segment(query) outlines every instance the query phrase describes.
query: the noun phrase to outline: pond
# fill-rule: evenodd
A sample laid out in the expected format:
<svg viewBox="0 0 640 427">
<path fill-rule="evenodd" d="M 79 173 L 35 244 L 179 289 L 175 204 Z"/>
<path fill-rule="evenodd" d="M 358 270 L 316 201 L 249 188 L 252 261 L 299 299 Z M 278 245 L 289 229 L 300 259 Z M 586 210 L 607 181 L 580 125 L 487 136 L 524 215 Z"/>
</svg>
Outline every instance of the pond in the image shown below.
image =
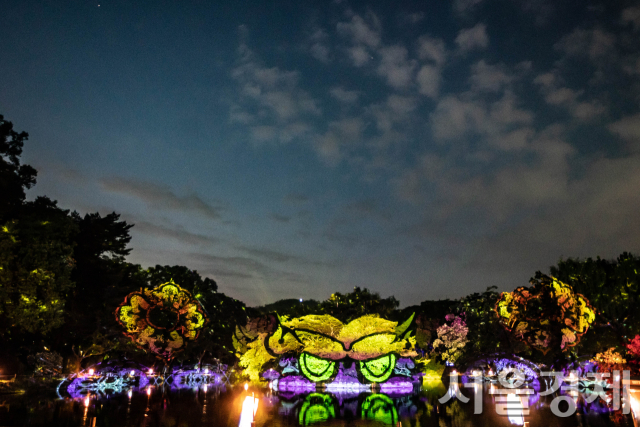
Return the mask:
<svg viewBox="0 0 640 427">
<path fill-rule="evenodd" d="M 127 390 L 121 393 L 98 393 L 74 398 L 38 399 L 24 395 L 0 396 L 0 426 L 68 426 L 127 427 L 131 426 L 170 427 L 226 426 L 233 427 L 294 426 L 360 426 L 369 425 L 403 427 L 514 426 L 638 426 L 633 414 L 625 415 L 620 411 L 611 411 L 607 402 L 599 398 L 588 405 L 584 396 L 572 396 L 577 405 L 575 414 L 565 417 L 557 417 L 551 410 L 553 396 L 507 394 L 502 400 L 488 388 L 476 393 L 483 405 L 476 405 L 473 390 L 467 389 L 462 393 L 470 398 L 466 404 L 454 398 L 442 405 L 438 400 L 448 392 L 442 383 L 436 383 L 412 392 L 385 393 L 340 391 L 274 391 L 270 388 L 247 388 L 239 386 L 205 384 L 195 388 L 176 388 L 152 386 Z M 632 404 L 637 405 L 635 393 L 631 393 Z M 481 414 L 473 414 L 479 407 Z M 529 410 L 523 409 L 523 401 Z"/>
</svg>

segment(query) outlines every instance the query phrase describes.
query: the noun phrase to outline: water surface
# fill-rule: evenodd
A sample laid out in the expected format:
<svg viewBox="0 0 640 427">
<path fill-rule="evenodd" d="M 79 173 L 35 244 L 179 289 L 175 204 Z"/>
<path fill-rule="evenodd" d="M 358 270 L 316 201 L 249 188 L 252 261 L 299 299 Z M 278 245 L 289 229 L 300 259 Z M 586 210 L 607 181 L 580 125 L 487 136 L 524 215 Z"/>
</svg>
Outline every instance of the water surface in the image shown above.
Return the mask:
<svg viewBox="0 0 640 427">
<path fill-rule="evenodd" d="M 391 393 L 315 392 L 277 392 L 267 389 L 250 389 L 246 392 L 242 386 L 203 386 L 193 389 L 174 389 L 167 387 L 152 387 L 115 394 L 88 395 L 83 397 L 55 399 L 0 395 L 0 426 L 70 426 L 127 427 L 131 426 L 170 427 L 226 426 L 241 427 L 286 426 L 363 426 L 367 425 L 403 427 L 514 426 L 521 425 L 549 427 L 560 426 L 636 426 L 632 415 L 622 415 L 621 411 L 612 412 L 605 401 L 597 400 L 588 406 L 577 397 L 578 407 L 574 415 L 560 419 L 551 412 L 550 403 L 552 397 L 528 396 L 529 414 L 511 411 L 508 415 L 498 415 L 496 397 L 485 390 L 482 394 L 482 414 L 474 414 L 473 392 L 464 391 L 471 399 L 466 404 L 454 399 L 442 405 L 437 400 L 447 392 L 441 383 L 413 393 L 395 394 Z M 514 395 L 505 400 L 512 403 L 521 398 Z"/>
</svg>

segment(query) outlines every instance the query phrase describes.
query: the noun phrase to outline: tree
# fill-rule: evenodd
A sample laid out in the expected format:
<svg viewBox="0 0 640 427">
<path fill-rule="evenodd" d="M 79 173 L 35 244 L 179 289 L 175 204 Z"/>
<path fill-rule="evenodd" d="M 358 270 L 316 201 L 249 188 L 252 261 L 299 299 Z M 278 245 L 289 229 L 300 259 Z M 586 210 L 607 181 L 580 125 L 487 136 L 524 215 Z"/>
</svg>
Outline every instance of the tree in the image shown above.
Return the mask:
<svg viewBox="0 0 640 427">
<path fill-rule="evenodd" d="M 70 275 L 74 266 L 73 253 L 74 237 L 77 232 L 76 225 L 68 218 L 68 211 L 59 209 L 56 203 L 45 197 L 39 197 L 33 202 L 25 203 L 20 209 L 19 220 L 14 220 L 3 226 L 0 235 L 0 259 L 2 263 L 0 270 L 0 335 L 6 340 L 15 342 L 21 333 L 45 335 L 63 324 L 65 302 L 74 285 Z"/>
<path fill-rule="evenodd" d="M 489 354 L 506 351 L 514 352 L 518 350 L 517 345 L 512 341 L 509 333 L 503 328 L 495 311 L 495 306 L 501 294 L 495 291 L 496 287 L 492 286 L 487 288 L 485 292 L 471 294 L 461 299 L 453 309 L 453 312 L 464 317 L 467 326 L 469 330 L 469 336 L 474 337 L 465 348 L 465 360 L 471 360 Z"/>
<path fill-rule="evenodd" d="M 467 337 L 469 330 L 465 322 L 461 317 L 450 314 L 444 319 L 448 322 L 437 328 L 437 334 L 438 338 L 433 342 L 434 351 L 439 354 L 443 361 L 447 362 L 454 363 L 462 356 L 464 348 L 469 341 Z"/>
<path fill-rule="evenodd" d="M 598 257 L 596 259 L 588 258 L 583 260 L 571 258 L 559 261 L 557 266 L 550 267 L 551 274 L 563 282 L 568 283 L 578 292 L 585 296 L 596 309 L 598 315 L 594 331 L 589 333 L 585 338 L 591 353 L 613 345 L 622 351 L 628 341 L 640 333 L 640 312 L 636 309 L 640 301 L 640 258 L 624 251 L 616 260 L 605 260 Z"/>
<path fill-rule="evenodd" d="M 263 314 L 267 314 L 276 312 L 281 315 L 287 315 L 291 317 L 300 317 L 309 314 L 320 314 L 319 302 L 313 299 L 307 300 L 303 300 L 292 298 L 290 299 L 284 299 L 276 301 L 276 302 L 259 307 L 255 307 L 256 310 Z"/>
<path fill-rule="evenodd" d="M 208 354 L 215 358 L 231 361 L 234 357 L 232 338 L 236 325 L 245 325 L 247 321 L 247 310 L 244 303 L 227 296 L 222 293 L 217 292 L 218 287 L 215 281 L 207 277 L 202 278 L 199 273 L 184 266 L 163 266 L 157 265 L 147 270 L 147 282 L 149 287 L 153 287 L 171 280 L 192 293 L 202 306 L 209 319 L 209 323 L 205 326 L 200 339 L 187 347 L 185 352 L 178 356 L 178 360 L 196 360 L 200 361 Z"/>
<path fill-rule="evenodd" d="M 574 292 L 570 285 L 564 283 L 553 277 L 543 275 L 538 272 L 535 278 L 531 280 L 531 287 L 520 287 L 512 292 L 503 292 L 497 302 L 496 311 L 504 327 L 513 334 L 515 338 L 546 355 L 549 351 L 553 350 L 552 354 L 561 353 L 578 344 L 581 337 L 585 334 L 595 318 L 595 312 L 585 297 Z"/>
<path fill-rule="evenodd" d="M 57 329 L 49 344 L 64 356 L 66 369 L 77 370 L 82 359 L 118 349 L 125 344 L 126 340 L 119 340 L 120 330 L 112 312 L 130 291 L 138 289 L 146 284 L 144 271 L 138 266 L 126 262 L 125 257 L 132 250 L 127 247 L 131 238 L 129 232 L 132 225 L 120 220 L 120 216 L 114 212 L 103 217 L 98 213 L 90 213 L 82 217 L 75 211 L 69 216 L 77 228 L 74 251 L 75 267 L 70 278 L 76 283 L 74 289 L 70 293 L 65 306 L 65 327 Z"/>
<path fill-rule="evenodd" d="M 356 286 L 352 293 L 342 294 L 338 292 L 332 294 L 330 298 L 320 303 L 319 307 L 319 311 L 325 314 L 330 314 L 343 322 L 347 323 L 356 318 L 369 314 L 377 314 L 381 317 L 391 319 L 399 305 L 399 301 L 392 296 L 387 298 L 381 298 L 378 293 L 373 293 L 367 289 L 362 289 Z"/>
<path fill-rule="evenodd" d="M 34 168 L 28 165 L 22 165 L 19 159 L 22 153 L 24 141 L 28 139 L 28 135 L 25 131 L 19 133 L 13 130 L 13 126 L 12 122 L 4 120 L 4 116 L 0 115 L 0 195 L 0 224 L 4 223 L 14 214 L 16 209 L 20 208 L 25 199 L 25 189 L 29 189 L 35 184 L 37 172 Z"/>
</svg>

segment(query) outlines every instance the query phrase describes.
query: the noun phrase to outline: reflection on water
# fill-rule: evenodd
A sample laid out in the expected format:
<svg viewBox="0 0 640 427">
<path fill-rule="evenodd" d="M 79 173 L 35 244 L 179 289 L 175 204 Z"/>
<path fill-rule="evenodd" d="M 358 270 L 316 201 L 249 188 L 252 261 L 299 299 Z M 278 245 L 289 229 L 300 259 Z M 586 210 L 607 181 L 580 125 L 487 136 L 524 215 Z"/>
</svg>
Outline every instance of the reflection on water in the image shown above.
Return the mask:
<svg viewBox="0 0 640 427">
<path fill-rule="evenodd" d="M 0 426 L 57 426 L 180 427 L 221 426 L 230 427 L 283 427 L 298 426 L 331 427 L 352 424 L 383 426 L 427 427 L 488 426 L 506 427 L 515 426 L 575 426 L 579 425 L 616 426 L 638 426 L 636 418 L 640 413 L 640 393 L 628 393 L 628 404 L 633 415 L 625 416 L 619 411 L 611 413 L 606 394 L 596 396 L 588 403 L 589 395 L 570 391 L 562 395 L 576 404 L 578 413 L 561 419 L 551 413 L 551 401 L 554 396 L 540 396 L 539 391 L 529 395 L 512 392 L 499 394 L 499 386 L 488 385 L 477 395 L 482 401 L 483 410 L 481 414 L 474 414 L 474 388 L 464 386 L 457 389 L 471 399 L 465 404 L 454 398 L 443 405 L 437 400 L 447 393 L 447 388 L 440 382 L 426 384 L 420 391 L 407 393 L 400 388 L 387 392 L 343 390 L 290 390 L 279 392 L 277 388 L 248 388 L 209 383 L 190 388 L 182 386 L 174 388 L 148 384 L 143 388 L 128 388 L 119 393 L 107 393 L 99 392 L 61 399 L 35 399 L 25 396 L 0 396 Z"/>
<path fill-rule="evenodd" d="M 243 402 L 242 407 L 240 418 L 239 427 L 251 427 L 254 421 L 254 418 L 257 412 L 259 401 L 259 399 L 253 396 L 246 396 Z"/>
<path fill-rule="evenodd" d="M 362 419 L 370 420 L 374 420 L 386 425 L 395 425 L 398 420 L 398 414 L 392 399 L 383 394 L 372 394 L 374 395 L 367 396 L 365 400 L 362 404 Z"/>
<path fill-rule="evenodd" d="M 509 420 L 512 424 L 520 425 L 524 425 L 524 403 L 522 398 L 513 393 L 509 393 L 507 396 L 507 405 L 508 403 L 507 413 Z"/>
<path fill-rule="evenodd" d="M 299 418 L 299 424 L 302 426 L 308 426 L 312 424 L 323 422 L 335 418 L 336 414 L 335 405 L 331 396 L 327 394 L 319 393 L 310 393 L 305 399 L 300 409 Z"/>
</svg>

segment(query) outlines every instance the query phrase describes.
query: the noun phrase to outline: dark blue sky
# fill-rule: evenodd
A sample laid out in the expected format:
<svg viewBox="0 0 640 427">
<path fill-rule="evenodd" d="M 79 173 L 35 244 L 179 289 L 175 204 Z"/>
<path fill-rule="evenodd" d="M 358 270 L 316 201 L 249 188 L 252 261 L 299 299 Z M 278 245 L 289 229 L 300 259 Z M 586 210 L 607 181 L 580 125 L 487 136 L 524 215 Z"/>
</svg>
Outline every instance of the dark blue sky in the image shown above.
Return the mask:
<svg viewBox="0 0 640 427">
<path fill-rule="evenodd" d="M 475 0 L 402 2 L 298 1 L 7 1 L 3 2 L 0 18 L 0 114 L 31 135 L 22 158 L 39 170 L 39 183 L 29 195 L 45 194 L 80 212 L 117 212 L 134 225 L 131 261 L 145 265 L 183 264 L 217 280 L 221 290 L 254 306 L 289 297 L 325 299 L 334 291 L 360 286 L 398 297 L 404 306 L 428 299 L 457 297 L 495 285 L 502 291 L 526 284 L 537 269 L 545 271 L 561 257 L 615 256 L 624 251 L 640 252 L 640 6 L 632 2 Z"/>
</svg>

